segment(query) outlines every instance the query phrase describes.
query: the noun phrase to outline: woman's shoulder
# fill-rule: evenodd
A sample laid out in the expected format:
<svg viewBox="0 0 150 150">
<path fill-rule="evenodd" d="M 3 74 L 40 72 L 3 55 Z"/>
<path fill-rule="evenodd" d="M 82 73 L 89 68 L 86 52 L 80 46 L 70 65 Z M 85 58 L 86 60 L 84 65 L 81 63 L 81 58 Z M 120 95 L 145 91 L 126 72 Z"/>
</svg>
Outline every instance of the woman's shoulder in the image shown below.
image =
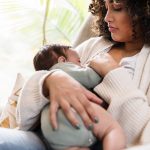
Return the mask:
<svg viewBox="0 0 150 150">
<path fill-rule="evenodd" d="M 85 41 L 75 48 L 77 51 L 81 51 L 79 50 L 83 49 L 81 50 L 89 48 L 88 49 L 95 47 L 98 47 L 99 48 L 107 46 L 112 45 L 112 42 L 105 38 L 106 37 L 101 36 L 99 37 L 93 37 Z"/>
<path fill-rule="evenodd" d="M 100 36 L 102 37 L 93 37 L 87 40 L 78 46 L 76 49 L 80 57 L 81 57 L 86 54 L 87 55 L 91 55 L 91 53 L 94 53 L 100 50 L 103 50 L 111 46 L 112 46 L 113 43 L 105 38 L 106 37 Z"/>
<path fill-rule="evenodd" d="M 99 36 L 101 37 L 92 37 L 82 43 L 81 42 L 81 46 L 83 43 L 84 45 L 93 43 L 97 44 L 95 43 L 102 44 L 103 43 L 108 44 L 112 43 L 112 42 L 108 40 L 108 39 L 103 36 Z"/>
</svg>

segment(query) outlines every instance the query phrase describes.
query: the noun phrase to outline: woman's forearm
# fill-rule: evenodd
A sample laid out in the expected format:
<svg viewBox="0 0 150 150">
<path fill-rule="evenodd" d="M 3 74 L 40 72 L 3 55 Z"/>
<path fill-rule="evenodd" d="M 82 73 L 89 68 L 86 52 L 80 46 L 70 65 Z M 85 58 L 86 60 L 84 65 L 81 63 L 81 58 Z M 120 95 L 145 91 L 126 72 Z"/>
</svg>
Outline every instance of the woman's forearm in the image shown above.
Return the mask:
<svg viewBox="0 0 150 150">
<path fill-rule="evenodd" d="M 109 105 L 108 110 L 113 117 L 117 120 L 118 120 L 120 124 L 125 132 L 127 139 L 127 144 L 131 144 L 142 134 L 143 130 L 150 120 L 150 109 L 146 95 L 141 90 L 137 88 L 129 74 L 126 69 L 122 68 L 117 68 L 119 69 L 114 70 L 107 75 L 103 80 L 103 82 L 96 87 L 95 90 Z"/>
</svg>

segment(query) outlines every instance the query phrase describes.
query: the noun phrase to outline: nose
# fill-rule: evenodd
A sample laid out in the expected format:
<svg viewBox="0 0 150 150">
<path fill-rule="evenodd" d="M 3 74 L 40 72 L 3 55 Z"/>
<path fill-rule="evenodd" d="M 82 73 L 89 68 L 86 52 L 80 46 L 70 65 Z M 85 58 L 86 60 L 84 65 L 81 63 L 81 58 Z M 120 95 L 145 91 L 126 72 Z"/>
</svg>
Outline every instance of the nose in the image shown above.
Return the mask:
<svg viewBox="0 0 150 150">
<path fill-rule="evenodd" d="M 104 20 L 106 20 L 104 21 L 108 23 L 113 21 L 113 16 L 111 11 L 109 10 L 107 10 Z"/>
</svg>

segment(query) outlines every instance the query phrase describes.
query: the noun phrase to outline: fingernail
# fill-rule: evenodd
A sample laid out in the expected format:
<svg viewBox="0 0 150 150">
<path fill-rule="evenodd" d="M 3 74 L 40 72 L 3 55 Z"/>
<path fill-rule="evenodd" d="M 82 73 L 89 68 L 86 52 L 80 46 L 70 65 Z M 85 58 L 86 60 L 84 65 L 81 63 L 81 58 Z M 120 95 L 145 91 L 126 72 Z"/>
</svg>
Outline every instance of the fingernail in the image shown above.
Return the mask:
<svg viewBox="0 0 150 150">
<path fill-rule="evenodd" d="M 94 117 L 94 121 L 95 123 L 99 123 L 99 119 L 96 117 Z"/>
<path fill-rule="evenodd" d="M 75 127 L 76 129 L 80 129 L 80 125 L 78 124 L 76 124 Z"/>
<path fill-rule="evenodd" d="M 87 129 L 92 131 L 93 129 L 93 125 L 91 124 L 87 127 L 89 128 Z"/>
<path fill-rule="evenodd" d="M 54 130 L 52 131 L 57 131 L 59 129 L 56 127 L 52 129 Z"/>
</svg>

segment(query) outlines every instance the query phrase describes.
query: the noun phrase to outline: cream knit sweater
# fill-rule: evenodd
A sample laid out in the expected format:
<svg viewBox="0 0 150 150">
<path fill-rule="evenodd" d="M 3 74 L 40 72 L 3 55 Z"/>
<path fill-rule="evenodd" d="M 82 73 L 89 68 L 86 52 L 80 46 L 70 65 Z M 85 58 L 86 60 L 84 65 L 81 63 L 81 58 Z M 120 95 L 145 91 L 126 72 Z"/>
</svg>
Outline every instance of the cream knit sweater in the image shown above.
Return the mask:
<svg viewBox="0 0 150 150">
<path fill-rule="evenodd" d="M 124 130 L 127 138 L 127 142 L 128 146 L 139 144 L 143 144 L 150 143 L 150 105 L 149 107 L 150 101 L 150 47 L 144 45 L 137 59 L 134 75 L 132 80 L 128 71 L 123 68 L 118 68 L 110 72 L 106 75 L 101 83 L 93 89 L 109 104 L 108 112 L 110 112 L 114 118 L 118 121 Z M 42 90 L 42 86 L 45 78 L 54 71 L 40 71 L 34 74 L 26 83 L 23 89 L 18 103 L 17 110 L 17 121 L 20 129 L 24 130 L 28 130 L 32 126 L 34 122 L 36 122 L 42 109 L 49 101 L 48 99 L 43 96 Z M 91 59 L 93 58 L 101 52 L 108 48 L 110 48 L 113 44 L 107 41 L 102 37 L 95 37 L 97 38 L 92 38 L 85 42 L 80 45 L 77 49 L 81 58 L 81 63 L 84 65 Z M 27 109 L 25 108 L 29 108 L 27 112 L 21 111 Z M 28 114 L 28 119 L 28 121 L 26 117 Z"/>
</svg>

